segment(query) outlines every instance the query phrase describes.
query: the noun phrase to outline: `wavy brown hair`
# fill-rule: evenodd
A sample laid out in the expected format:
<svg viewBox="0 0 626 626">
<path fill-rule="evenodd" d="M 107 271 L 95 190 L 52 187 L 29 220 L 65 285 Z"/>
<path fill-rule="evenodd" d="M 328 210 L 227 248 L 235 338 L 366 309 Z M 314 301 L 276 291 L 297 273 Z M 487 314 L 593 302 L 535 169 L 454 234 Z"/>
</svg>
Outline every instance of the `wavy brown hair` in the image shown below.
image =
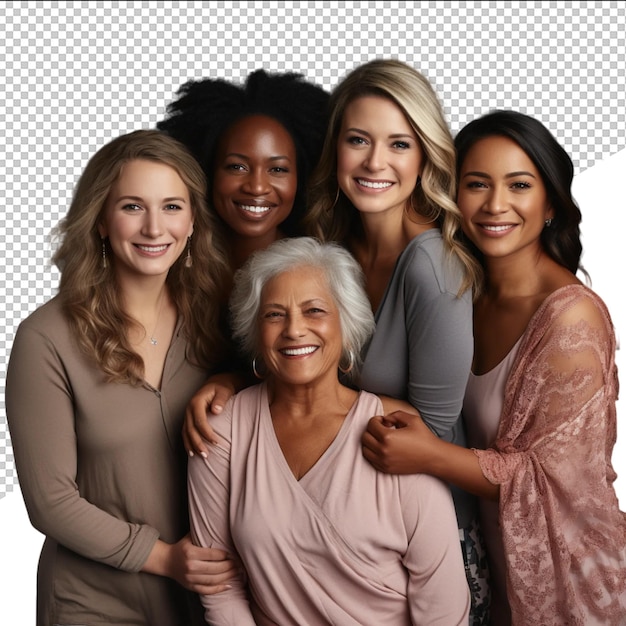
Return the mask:
<svg viewBox="0 0 626 626">
<path fill-rule="evenodd" d="M 105 268 L 102 262 L 102 246 L 106 245 L 109 254 L 108 240 L 101 240 L 97 227 L 102 217 L 107 198 L 125 163 L 139 159 L 165 164 L 176 170 L 188 189 L 194 220 L 194 232 L 190 243 L 193 262 L 191 267 L 184 267 L 185 252 L 180 256 L 168 272 L 166 283 L 182 321 L 182 329 L 190 343 L 189 358 L 202 367 L 211 368 L 220 360 L 225 347 L 221 329 L 220 311 L 224 308 L 226 288 L 231 278 L 222 243 L 214 237 L 214 218 L 205 205 L 206 182 L 202 169 L 186 147 L 159 130 L 140 130 L 119 137 L 102 147 L 89 161 L 76 187 L 68 212 L 55 231 L 61 242 L 53 258 L 61 271 L 59 295 L 70 324 L 83 350 L 96 361 L 110 381 L 140 384 L 144 375 L 144 361 L 133 349 L 129 340 L 129 330 L 138 323 L 124 311 L 115 274 L 115 257 L 110 253 Z"/>
<path fill-rule="evenodd" d="M 441 105 L 431 84 L 422 74 L 403 62 L 393 59 L 377 59 L 359 66 L 348 74 L 331 94 L 329 123 L 319 164 L 311 178 L 311 206 L 304 219 L 308 232 L 322 240 L 336 241 L 345 245 L 354 234 L 363 232 L 358 211 L 340 190 L 337 177 L 337 144 L 345 110 L 352 101 L 363 96 L 382 96 L 398 106 L 417 135 L 424 157 L 424 165 L 420 185 L 416 186 L 406 211 L 413 210 L 421 216 L 431 220 L 440 228 L 445 246 L 449 254 L 458 258 L 464 269 L 464 280 L 461 287 L 461 293 L 480 283 L 481 269 L 461 239 L 461 215 L 455 202 L 456 192 L 455 147 Z"/>
</svg>

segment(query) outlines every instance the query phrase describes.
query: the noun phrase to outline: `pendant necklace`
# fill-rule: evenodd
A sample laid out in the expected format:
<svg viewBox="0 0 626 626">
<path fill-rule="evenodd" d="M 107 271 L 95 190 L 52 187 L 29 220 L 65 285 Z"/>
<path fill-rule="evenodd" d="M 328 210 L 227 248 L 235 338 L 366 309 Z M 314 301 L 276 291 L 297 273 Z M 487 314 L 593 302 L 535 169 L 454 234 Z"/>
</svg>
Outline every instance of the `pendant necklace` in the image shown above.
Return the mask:
<svg viewBox="0 0 626 626">
<path fill-rule="evenodd" d="M 164 286 L 160 295 L 159 306 L 156 322 L 153 330 L 150 336 L 149 340 L 151 345 L 156 346 L 158 342 L 155 336 L 156 331 L 159 323 L 163 302 L 165 290 L 165 286 Z"/>
</svg>

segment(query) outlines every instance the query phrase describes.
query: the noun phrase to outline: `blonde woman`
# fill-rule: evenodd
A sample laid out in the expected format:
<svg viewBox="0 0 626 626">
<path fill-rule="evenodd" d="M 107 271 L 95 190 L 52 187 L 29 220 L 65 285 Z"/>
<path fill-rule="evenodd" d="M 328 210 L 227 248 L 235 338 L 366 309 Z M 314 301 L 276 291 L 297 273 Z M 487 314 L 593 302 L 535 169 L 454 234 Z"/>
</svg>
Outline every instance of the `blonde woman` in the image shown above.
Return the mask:
<svg viewBox="0 0 626 626">
<path fill-rule="evenodd" d="M 465 441 L 460 413 L 472 358 L 472 289 L 480 274 L 478 265 L 459 240 L 461 214 L 455 204 L 455 147 L 436 94 L 427 79 L 408 65 L 396 60 L 375 60 L 355 68 L 331 94 L 330 121 L 319 166 L 312 180 L 312 205 L 307 217 L 311 233 L 322 239 L 340 242 L 351 251 L 365 273 L 366 289 L 375 316 L 376 331 L 363 353 L 363 365 L 357 383 L 362 389 L 407 401 L 418 410 L 431 430 L 441 438 L 464 446 Z M 453 493 L 472 594 L 474 623 L 480 624 L 487 618 L 485 564 L 475 524 L 475 501 L 470 495 L 456 488 Z M 408 430 L 384 470 L 393 473 L 411 473 L 414 442 Z M 373 430 L 374 437 L 386 439 L 388 432 Z"/>
</svg>

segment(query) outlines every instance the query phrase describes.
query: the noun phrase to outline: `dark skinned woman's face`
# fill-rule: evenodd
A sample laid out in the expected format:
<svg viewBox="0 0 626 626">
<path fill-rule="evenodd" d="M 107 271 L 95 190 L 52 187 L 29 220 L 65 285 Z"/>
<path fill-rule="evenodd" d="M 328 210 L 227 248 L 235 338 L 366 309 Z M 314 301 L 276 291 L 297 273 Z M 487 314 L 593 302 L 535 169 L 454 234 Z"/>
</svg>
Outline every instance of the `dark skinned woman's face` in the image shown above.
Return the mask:
<svg viewBox="0 0 626 626">
<path fill-rule="evenodd" d="M 293 207 L 297 189 L 296 149 L 290 134 L 278 121 L 264 115 L 252 115 L 238 121 L 226 131 L 219 142 L 215 163 L 213 187 L 213 204 L 218 214 L 237 236 L 243 238 L 258 238 L 264 240 L 267 245 L 280 237 L 279 226 L 289 215 Z"/>
</svg>

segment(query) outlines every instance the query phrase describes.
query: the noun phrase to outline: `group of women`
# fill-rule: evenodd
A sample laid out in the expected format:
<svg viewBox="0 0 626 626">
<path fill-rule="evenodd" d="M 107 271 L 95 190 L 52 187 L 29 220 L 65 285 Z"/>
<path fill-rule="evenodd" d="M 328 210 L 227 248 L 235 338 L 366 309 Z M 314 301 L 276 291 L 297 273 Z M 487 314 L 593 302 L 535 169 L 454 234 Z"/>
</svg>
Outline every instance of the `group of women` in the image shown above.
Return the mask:
<svg viewBox="0 0 626 626">
<path fill-rule="evenodd" d="M 111 141 L 92 158 L 78 183 L 54 257 L 62 272 L 58 295 L 23 321 L 16 334 L 7 375 L 7 413 L 20 482 L 32 523 L 46 536 L 39 567 L 37 620 L 39 625 L 104 624 L 422 624 L 623 625 L 626 613 L 626 520 L 617 503 L 611 456 L 616 437 L 615 336 L 608 311 L 598 296 L 578 280 L 581 214 L 571 195 L 573 163 L 542 123 L 520 113 L 497 110 L 471 122 L 453 140 L 434 89 L 418 71 L 396 60 L 375 60 L 353 69 L 330 94 L 294 74 L 252 73 L 242 87 L 219 79 L 186 83 L 157 130 L 138 131 Z"/>
</svg>

